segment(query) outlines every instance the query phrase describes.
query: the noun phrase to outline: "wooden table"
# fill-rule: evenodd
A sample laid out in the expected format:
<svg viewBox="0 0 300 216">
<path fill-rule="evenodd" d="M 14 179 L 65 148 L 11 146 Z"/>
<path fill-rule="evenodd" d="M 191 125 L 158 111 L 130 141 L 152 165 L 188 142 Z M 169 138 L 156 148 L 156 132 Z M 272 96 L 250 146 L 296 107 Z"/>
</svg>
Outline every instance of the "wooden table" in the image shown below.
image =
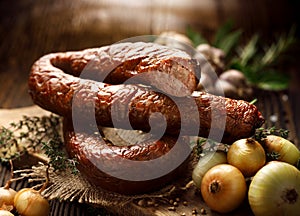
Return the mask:
<svg viewBox="0 0 300 216">
<path fill-rule="evenodd" d="M 46 53 L 57 51 L 78 50 L 83 48 L 99 46 L 112 43 L 124 38 L 140 33 L 153 33 L 154 29 L 142 29 L 138 26 L 126 33 L 121 27 L 116 27 L 115 32 L 106 32 L 104 31 L 98 32 L 85 28 L 81 31 L 77 29 L 71 29 L 68 26 L 72 20 L 62 20 L 57 16 L 61 8 L 69 5 L 64 1 L 55 1 L 55 5 L 52 1 L 44 1 L 44 4 L 33 1 L 21 1 L 13 7 L 9 6 L 11 1 L 4 0 L 0 4 L 2 11 L 1 17 L 0 36 L 1 41 L 0 50 L 0 109 L 11 109 L 32 106 L 33 103 L 27 91 L 27 80 L 30 67 L 35 60 Z M 277 126 L 291 130 L 290 137 L 299 147 L 300 127 L 300 116 L 299 112 L 300 108 L 299 85 L 300 81 L 299 68 L 294 66 L 290 70 L 289 74 L 293 77 L 290 89 L 284 92 L 265 92 L 260 96 L 263 100 L 258 100 L 258 105 L 262 110 L 267 118 L 266 126 Z M 51 206 L 52 211 L 51 215 L 55 216 L 60 215 L 87 215 L 86 205 L 74 203 L 52 201 Z M 192 204 L 187 207 L 181 205 L 176 212 L 166 210 L 167 206 L 157 208 L 152 206 L 146 209 L 140 207 L 135 205 L 136 212 L 146 215 L 179 215 L 180 211 L 185 212 Z M 0 183 L 3 184 L 8 177 L 9 172 L 5 166 L 0 166 L 1 174 Z M 17 184 L 11 186 L 18 189 L 28 185 L 22 182 Z M 279 115 L 279 121 L 273 122 L 269 117 L 273 115 Z M 87 8 L 87 4 L 82 4 L 80 13 L 83 18 L 82 12 Z M 51 19 L 45 18 L 44 13 L 48 16 L 52 15 L 48 10 L 49 7 L 54 15 Z M 81 8 L 75 4 L 70 4 L 71 8 Z M 70 14 L 66 13 L 65 18 L 70 18 Z M 116 34 L 116 32 L 123 30 L 121 35 Z M 131 215 L 129 210 L 126 215 Z M 77 10 L 71 10 L 73 14 Z M 107 28 L 111 31 L 114 28 Z M 199 200 L 194 200 L 194 204 Z M 234 214 L 239 215 L 239 211 Z"/>
</svg>

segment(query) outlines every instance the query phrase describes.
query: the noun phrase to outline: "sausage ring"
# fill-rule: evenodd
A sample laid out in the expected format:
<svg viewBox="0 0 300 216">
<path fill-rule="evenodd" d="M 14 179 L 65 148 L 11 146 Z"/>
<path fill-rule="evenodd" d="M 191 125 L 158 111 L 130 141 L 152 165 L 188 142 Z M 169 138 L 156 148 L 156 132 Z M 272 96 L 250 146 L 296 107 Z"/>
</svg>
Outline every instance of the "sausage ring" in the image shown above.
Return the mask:
<svg viewBox="0 0 300 216">
<path fill-rule="evenodd" d="M 188 156 L 173 169 L 172 164 L 166 165 L 163 161 L 170 162 L 177 160 L 186 152 L 187 156 L 190 152 L 190 147 L 187 140 L 178 141 L 175 137 L 165 136 L 158 140 L 155 137 L 140 141 L 136 144 L 129 144 L 121 146 L 116 146 L 108 140 L 102 138 L 97 135 L 83 131 L 75 132 L 70 121 L 65 119 L 64 122 L 64 138 L 66 149 L 70 157 L 78 159 L 79 162 L 77 167 L 80 171 L 87 179 L 91 183 L 96 186 L 106 190 L 128 195 L 150 192 L 161 188 L 173 180 L 181 176 L 187 168 L 188 164 Z M 163 156 L 165 156 L 161 163 L 155 163 L 151 166 L 143 163 L 155 160 Z M 177 142 L 175 154 L 168 154 Z M 171 168 L 165 175 L 161 170 L 164 165 L 167 169 Z M 140 177 L 138 175 L 150 174 L 150 178 Z M 154 178 L 153 174 L 160 172 L 161 174 Z M 140 166 L 135 166 L 137 161 Z M 130 176 L 129 180 L 126 176 Z"/>
<path fill-rule="evenodd" d="M 151 128 L 160 128 L 159 124 L 149 125 L 151 114 L 159 112 L 164 116 L 166 123 L 164 136 L 158 141 L 147 143 L 145 148 L 134 145 L 129 147 L 112 147 L 114 153 L 119 157 L 131 160 L 150 160 L 165 154 L 174 146 L 174 140 L 179 134 L 208 137 L 213 137 L 223 133 L 222 141 L 230 144 L 234 140 L 252 135 L 255 129 L 263 124 L 264 119 L 256 107 L 248 102 L 211 95 L 204 92 L 193 92 L 196 87 L 199 75 L 198 64 L 183 52 L 155 44 L 138 42 L 140 43 L 126 43 L 116 44 L 95 49 L 89 49 L 77 52 L 55 53 L 44 56 L 33 64 L 29 78 L 29 92 L 34 102 L 43 108 L 63 116 L 65 120 L 64 136 L 67 150 L 70 155 L 79 159 L 79 168 L 92 183 L 107 189 L 122 193 L 135 193 L 146 192 L 151 189 L 157 188 L 179 174 L 183 164 L 181 164 L 169 174 L 149 181 L 133 182 L 111 177 L 96 169 L 84 155 L 91 154 L 97 158 L 102 157 L 109 158 L 113 156 L 102 154 L 106 148 L 111 148 L 111 144 L 106 141 L 99 141 L 94 135 L 81 131 L 75 133 L 70 119 L 75 115 L 88 116 L 93 109 L 97 125 L 102 127 L 115 127 L 112 115 L 114 107 L 118 108 L 117 122 L 130 122 L 131 128 L 127 128 L 126 124 L 117 124 L 125 129 L 133 129 L 149 132 Z M 138 76 L 137 82 L 156 87 L 157 89 L 135 84 L 121 84 L 133 76 Z M 96 145 L 100 147 L 102 153 L 96 153 L 90 148 Z M 169 85 L 162 85 L 164 78 L 176 77 L 170 80 Z M 157 71 L 155 78 L 150 80 L 147 71 L 151 75 L 152 71 Z M 195 108 L 198 116 L 196 118 L 191 111 L 191 107 Z M 139 149 L 133 153 L 119 154 L 115 152 L 132 152 L 133 149 Z M 182 148 L 186 149 L 187 144 L 180 140 Z M 180 110 L 176 104 L 185 104 Z M 157 91 L 161 86 L 164 93 Z M 223 126 L 220 119 L 226 119 Z M 183 83 L 178 90 L 178 82 Z M 136 74 L 147 74 L 140 77 Z M 116 183 L 123 186 L 116 187 Z M 182 121 L 183 113 L 185 121 Z M 88 71 L 87 75 L 82 73 Z M 175 97 L 177 102 L 173 102 Z"/>
</svg>

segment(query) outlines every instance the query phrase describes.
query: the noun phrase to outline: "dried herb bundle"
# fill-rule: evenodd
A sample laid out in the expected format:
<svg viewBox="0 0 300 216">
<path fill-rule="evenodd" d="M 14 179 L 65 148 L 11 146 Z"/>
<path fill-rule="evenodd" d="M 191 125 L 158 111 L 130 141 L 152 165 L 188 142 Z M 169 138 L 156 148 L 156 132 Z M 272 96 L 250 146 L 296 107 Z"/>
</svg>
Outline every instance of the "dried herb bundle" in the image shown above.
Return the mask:
<svg viewBox="0 0 300 216">
<path fill-rule="evenodd" d="M 62 170 L 67 168 L 71 168 L 72 172 L 77 172 L 76 166 L 76 161 L 67 157 L 67 155 L 63 149 L 63 143 L 61 133 L 61 117 L 54 115 L 49 116 L 35 117 L 22 116 L 24 117 L 18 122 L 11 123 L 8 128 L 2 127 L 0 129 L 0 161 L 5 162 L 16 159 L 22 154 L 30 152 L 44 153 L 49 159 L 49 163 L 56 169 Z"/>
</svg>

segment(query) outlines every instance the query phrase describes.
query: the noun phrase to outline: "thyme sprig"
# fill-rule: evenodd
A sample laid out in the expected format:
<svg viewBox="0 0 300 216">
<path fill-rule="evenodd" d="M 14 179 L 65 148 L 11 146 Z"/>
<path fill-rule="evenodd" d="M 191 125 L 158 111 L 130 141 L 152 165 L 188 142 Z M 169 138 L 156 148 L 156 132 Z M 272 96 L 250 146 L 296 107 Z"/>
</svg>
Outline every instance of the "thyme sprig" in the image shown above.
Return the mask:
<svg viewBox="0 0 300 216">
<path fill-rule="evenodd" d="M 10 127 L 6 128 L 2 127 L 1 131 L 2 131 L 0 138 L 3 142 L 1 142 L 2 147 L 10 144 L 11 141 L 15 142 L 19 149 L 25 151 L 37 151 L 40 147 L 42 142 L 44 142 L 50 139 L 54 136 L 59 133 L 60 127 L 60 117 L 52 115 L 50 117 L 46 116 L 38 117 L 34 116 L 34 117 L 23 116 L 23 118 L 18 122 L 14 122 L 10 124 Z M 5 139 L 9 143 L 4 143 Z"/>
<path fill-rule="evenodd" d="M 228 145 L 228 144 L 221 143 L 211 139 L 200 137 L 199 136 L 196 140 L 196 142 L 192 142 L 191 145 L 194 149 L 196 156 L 200 156 L 207 153 L 208 152 L 214 152 L 219 150 L 227 152 L 229 148 Z"/>
<path fill-rule="evenodd" d="M 277 152 L 269 152 L 271 153 L 266 153 L 267 161 L 269 161 L 278 160 L 280 156 L 281 155 Z"/>
<path fill-rule="evenodd" d="M 260 128 L 256 129 L 255 134 L 253 136 L 255 140 L 260 141 L 265 138 L 269 135 L 275 135 L 283 137 L 283 138 L 287 139 L 289 134 L 289 130 L 283 129 L 282 128 L 278 129 L 274 127 L 270 127 L 272 128 Z"/>
<path fill-rule="evenodd" d="M 227 152 L 230 147 L 230 145 L 217 142 L 211 139 L 204 138 L 199 136 L 196 140 L 191 143 L 191 145 L 194 149 L 196 156 L 199 156 L 206 153 L 206 152 L 220 150 Z M 259 142 L 261 141 L 269 135 L 275 135 L 280 136 L 286 139 L 287 139 L 289 134 L 289 130 L 283 129 L 282 128 L 278 129 L 274 127 L 269 127 L 271 128 L 257 128 L 253 136 L 251 137 L 253 138 Z M 272 152 L 267 154 L 267 157 L 271 159 L 275 160 L 279 157 L 278 153 L 274 152 Z M 299 160 L 299 167 L 300 165 L 300 158 Z"/>
<path fill-rule="evenodd" d="M 50 163 L 54 169 L 59 170 L 63 170 L 70 169 L 73 174 L 77 174 L 78 173 L 78 169 L 76 168 L 76 164 L 79 162 L 75 159 L 71 159 L 66 156 L 67 154 L 62 149 L 62 141 L 60 137 L 56 135 L 51 139 L 47 142 L 48 143 L 44 142 L 42 144 L 42 149 L 49 158 L 50 160 L 49 164 Z"/>
<path fill-rule="evenodd" d="M 0 130 L 0 161 L 3 162 L 7 162 L 11 160 L 11 159 L 18 158 L 20 155 L 20 153 L 18 152 L 22 151 L 22 150 L 19 145 L 17 140 L 12 131 L 4 127 L 3 126 Z"/>
<path fill-rule="evenodd" d="M 61 117 L 55 115 L 46 116 L 38 117 L 36 116 L 32 117 L 24 116 L 20 121 L 11 123 L 8 128 L 2 127 L 0 129 L 0 161 L 5 162 L 16 159 L 22 154 L 29 152 L 38 152 L 43 153 L 47 155 L 49 159 L 49 163 L 54 169 L 59 170 L 64 170 L 70 168 L 73 173 L 77 172 L 76 166 L 75 166 L 77 162 L 73 159 L 69 159 L 66 153 L 63 149 L 63 143 L 61 133 Z"/>
</svg>

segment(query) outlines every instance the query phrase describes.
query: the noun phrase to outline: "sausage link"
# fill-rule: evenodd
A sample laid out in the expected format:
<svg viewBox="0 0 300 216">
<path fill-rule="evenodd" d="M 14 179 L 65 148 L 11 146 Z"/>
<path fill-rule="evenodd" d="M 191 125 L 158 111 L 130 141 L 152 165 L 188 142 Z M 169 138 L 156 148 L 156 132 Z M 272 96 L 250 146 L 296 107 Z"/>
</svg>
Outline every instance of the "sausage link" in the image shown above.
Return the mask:
<svg viewBox="0 0 300 216">
<path fill-rule="evenodd" d="M 149 43 L 124 43 L 76 52 L 57 53 L 46 55 L 37 60 L 32 67 L 28 82 L 30 95 L 35 103 L 45 109 L 60 115 L 64 117 L 64 139 L 67 151 L 70 156 L 78 159 L 78 167 L 91 183 L 102 188 L 124 194 L 144 193 L 158 188 L 180 176 L 186 168 L 190 148 L 188 140 L 184 140 L 184 135 L 194 135 L 218 139 L 230 144 L 234 140 L 252 135 L 255 129 L 263 124 L 264 120 L 261 114 L 255 106 L 244 101 L 231 99 L 212 95 L 202 92 L 194 92 L 199 74 L 198 65 L 185 53 Z M 150 139 L 136 144 L 117 146 L 100 136 L 93 133 L 91 121 L 95 120 L 96 126 L 117 127 L 127 129 L 143 130 L 154 136 Z M 159 176 L 143 180 L 132 180 L 115 176 L 110 172 L 118 172 L 122 173 L 133 170 L 137 173 L 145 173 L 144 167 L 132 165 L 131 161 L 142 162 L 154 161 L 163 157 L 161 163 L 154 166 L 148 166 L 154 175 L 163 167 L 168 168 L 167 172 Z M 138 85 L 140 83 L 156 87 L 156 88 Z M 157 136 L 162 130 L 164 134 Z M 160 137 L 157 141 L 154 137 Z"/>
<path fill-rule="evenodd" d="M 29 91 L 35 103 L 48 110 L 71 119 L 72 112 L 79 112 L 78 115 L 87 116 L 94 112 L 97 123 L 102 126 L 114 127 L 116 122 L 121 127 L 127 128 L 129 122 L 133 129 L 146 131 L 150 131 L 150 127 L 149 120 L 153 113 L 161 113 L 164 117 L 166 121 L 166 134 L 177 135 L 180 133 L 187 135 L 196 135 L 213 138 L 218 136 L 224 132 L 222 141 L 228 143 L 240 138 L 251 136 L 256 128 L 261 126 L 264 122 L 264 119 L 256 106 L 242 100 L 236 100 L 208 94 L 203 92 L 194 92 L 191 96 L 181 97 L 172 97 L 149 88 L 131 84 L 126 84 L 112 85 L 89 79 L 84 79 L 76 76 L 86 63 L 80 64 L 73 59 L 83 59 L 80 57 L 69 57 L 69 54 L 65 54 L 65 60 L 60 61 L 74 66 L 66 67 L 57 67 L 57 65 L 64 65 L 57 59 L 63 59 L 60 54 L 51 54 L 41 58 L 33 65 L 29 79 Z M 111 59 L 113 55 L 118 56 L 117 47 L 113 47 L 117 50 L 109 52 Z M 161 128 L 161 122 L 153 123 L 152 128 Z M 93 68 L 97 67 L 99 68 L 106 67 L 100 64 L 93 64 Z M 197 127 L 200 122 L 200 126 L 196 134 L 192 131 Z M 87 62 L 87 58 L 83 58 L 86 59 L 79 62 Z M 199 117 L 195 116 L 195 110 Z M 179 110 L 178 104 L 181 105 Z"/>
<path fill-rule="evenodd" d="M 55 57 L 51 58 L 51 64 L 74 76 L 112 84 L 119 84 L 130 81 L 132 83 L 148 84 L 157 88 L 165 93 L 176 96 L 186 96 L 191 94 L 196 88 L 200 74 L 200 67 L 195 60 L 191 59 L 189 55 L 181 51 L 169 48 L 157 44 L 140 42 L 138 43 L 126 43 L 114 44 L 109 46 L 105 46 L 98 49 L 94 48 L 75 52 L 57 53 Z"/>
</svg>

